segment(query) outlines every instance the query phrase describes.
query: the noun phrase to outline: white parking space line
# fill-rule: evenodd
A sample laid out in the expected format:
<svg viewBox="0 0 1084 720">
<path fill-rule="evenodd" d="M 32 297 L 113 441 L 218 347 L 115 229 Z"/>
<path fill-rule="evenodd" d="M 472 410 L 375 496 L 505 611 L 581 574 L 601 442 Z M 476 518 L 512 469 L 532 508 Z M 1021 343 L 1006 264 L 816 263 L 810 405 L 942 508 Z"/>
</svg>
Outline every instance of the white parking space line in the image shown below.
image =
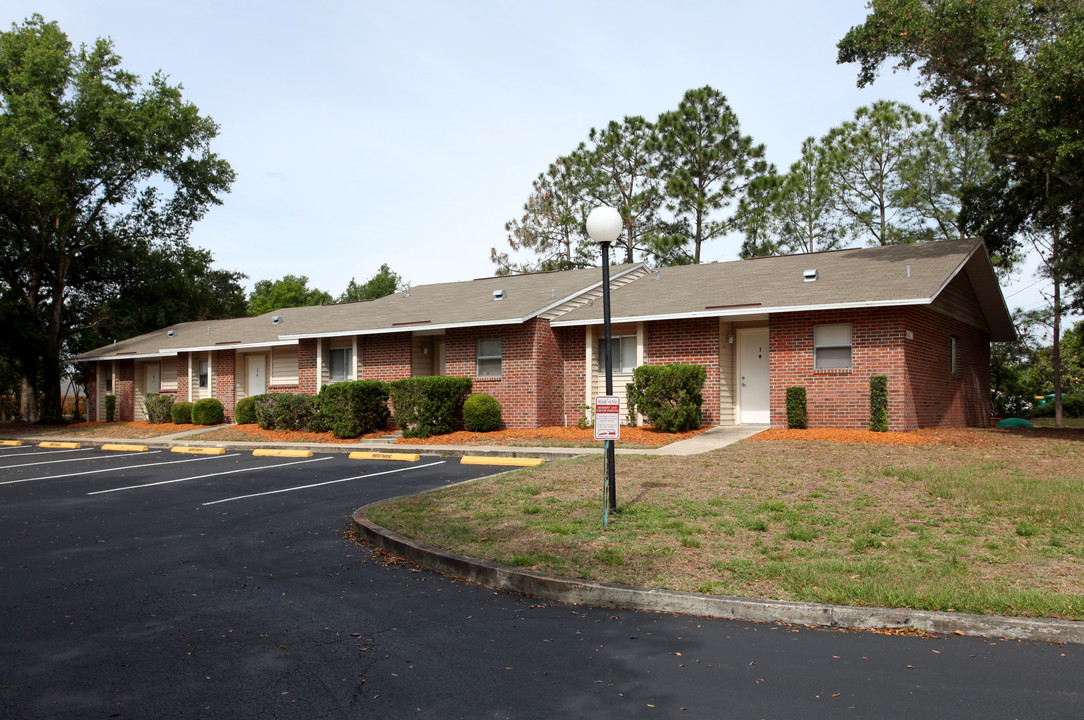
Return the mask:
<svg viewBox="0 0 1084 720">
<path fill-rule="evenodd" d="M 230 455 L 210 457 L 204 457 L 172 461 L 166 461 L 129 466 L 125 466 L 118 468 L 113 467 L 95 470 L 70 473 L 59 475 L 43 476 L 0 482 L 1 485 L 15 484 L 39 480 L 50 480 L 110 472 L 117 472 L 125 470 L 156 466 L 167 465 L 204 460 L 220 459 L 239 456 L 241 452 Z M 124 457 L 124 455 L 112 455 L 111 457 Z M 133 454 L 144 455 L 148 453 L 130 453 Z"/>
<path fill-rule="evenodd" d="M 202 506 L 206 506 L 239 500 L 284 493 L 313 488 L 361 479 L 367 479 L 383 475 L 398 473 L 402 473 L 443 464 L 447 461 L 442 460 L 423 465 L 368 474 L 318 483 L 251 494 L 202 503 Z"/>
<path fill-rule="evenodd" d="M 85 447 L 87 448 L 72 449 L 54 450 L 38 452 L 26 452 L 13 455 L 8 455 L 3 458 L 6 459 L 15 457 L 34 456 L 85 452 L 98 449 L 94 447 Z M 18 449 L 27 450 L 26 446 L 13 449 Z M 21 466 L 6 466 L 9 467 L 23 467 Z"/>
<path fill-rule="evenodd" d="M 162 450 L 153 450 L 150 452 L 127 452 L 123 454 L 115 455 L 101 455 L 97 458 L 73 458 L 69 460 L 49 460 L 39 463 L 24 463 L 21 465 L 4 465 L 0 466 L 0 470 L 10 470 L 14 467 L 36 467 L 39 465 L 51 465 L 54 463 L 73 463 L 88 462 L 92 460 L 111 460 L 115 458 L 126 458 L 130 455 L 152 455 L 157 452 L 162 452 Z M 8 480 L 7 483 L 0 483 L 0 485 L 10 485 L 13 483 L 22 483 L 26 480 Z M 64 477 L 62 474 L 55 477 Z M 38 479 L 36 478 L 26 478 L 29 479 Z"/>
<path fill-rule="evenodd" d="M 244 468 L 202 475 L 130 486 L 114 488 L 100 491 L 88 492 L 87 495 L 95 495 L 151 487 L 219 476 L 262 470 L 271 470 L 287 466 L 328 460 L 332 459 L 332 455 L 315 458 L 273 465 L 268 465 L 256 467 Z M 233 456 L 210 456 L 202 459 L 220 459 Z"/>
</svg>

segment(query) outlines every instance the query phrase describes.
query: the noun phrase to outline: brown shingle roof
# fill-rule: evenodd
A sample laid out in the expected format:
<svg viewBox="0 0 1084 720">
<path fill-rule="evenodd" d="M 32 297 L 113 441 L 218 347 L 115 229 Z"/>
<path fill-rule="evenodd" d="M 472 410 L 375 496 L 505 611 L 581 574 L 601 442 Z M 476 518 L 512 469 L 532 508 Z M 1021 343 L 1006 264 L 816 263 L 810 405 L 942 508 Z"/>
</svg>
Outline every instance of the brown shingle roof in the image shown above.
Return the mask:
<svg viewBox="0 0 1084 720">
<path fill-rule="evenodd" d="M 1013 339 L 1016 334 L 981 240 L 956 240 L 661 268 L 612 290 L 612 322 L 691 317 L 735 317 L 800 310 L 932 303 L 953 278 L 963 273 L 971 284 L 995 341 Z M 602 279 L 598 267 L 579 270 L 500 277 L 418 286 L 374 301 L 282 309 L 255 317 L 183 323 L 83 353 L 76 360 L 173 355 L 178 352 L 228 347 L 259 347 L 297 342 L 301 338 L 520 323 L 551 311 L 571 299 L 597 289 Z M 595 301 L 563 313 L 551 321 L 554 326 L 601 324 L 603 303 Z M 613 282 L 643 267 L 638 264 L 615 266 L 610 273 Z M 806 283 L 804 273 L 815 269 L 817 280 Z M 505 291 L 498 301 L 493 293 Z"/>
<path fill-rule="evenodd" d="M 611 316 L 613 323 L 684 317 L 740 316 L 823 308 L 864 307 L 932 303 L 953 277 L 965 269 L 980 301 L 994 340 L 1011 339 L 1015 332 L 981 240 L 955 240 L 752 259 L 729 262 L 659 268 L 656 272 L 611 292 Z M 553 326 L 601 324 L 602 304 L 597 302 L 569 312 L 552 322 Z M 805 281 L 806 271 L 816 271 L 815 281 Z"/>
</svg>

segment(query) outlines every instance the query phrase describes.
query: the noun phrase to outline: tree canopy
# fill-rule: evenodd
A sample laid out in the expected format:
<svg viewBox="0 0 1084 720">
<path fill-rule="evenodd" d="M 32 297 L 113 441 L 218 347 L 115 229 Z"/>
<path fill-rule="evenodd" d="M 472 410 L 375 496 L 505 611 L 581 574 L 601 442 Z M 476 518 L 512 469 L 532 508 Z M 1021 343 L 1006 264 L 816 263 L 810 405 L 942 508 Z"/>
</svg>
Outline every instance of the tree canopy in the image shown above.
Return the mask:
<svg viewBox="0 0 1084 720">
<path fill-rule="evenodd" d="M 584 230 L 587 213 L 599 204 L 617 208 L 624 220 L 624 230 L 615 244 L 615 262 L 647 260 L 658 264 L 680 264 L 700 261 L 704 245 L 736 228 L 740 202 L 755 179 L 768 173 L 763 147 L 741 133 L 737 117 L 722 94 L 710 87 L 688 90 L 675 110 L 662 113 L 655 123 L 641 116 L 628 116 L 588 132 L 588 137 L 573 152 L 557 158 L 534 182 L 522 215 L 506 223 L 510 253 L 493 248 L 490 255 L 498 274 L 586 267 L 598 262 L 599 252 Z M 528 253 L 527 260 L 518 260 L 512 253 Z"/>
<path fill-rule="evenodd" d="M 870 12 L 863 24 L 852 28 L 839 43 L 838 61 L 859 63 L 858 85 L 870 85 L 887 62 L 897 69 L 916 69 L 924 96 L 949 108 L 967 130 L 983 129 L 988 133 L 995 172 L 973 196 L 989 213 L 964 212 L 972 225 L 964 229 L 981 232 L 996 251 L 1009 255 L 1019 239 L 1018 232 L 1037 222 L 1049 226 L 1056 220 L 1073 254 L 1084 252 L 1084 57 L 1084 6 L 1077 0 L 879 0 L 868 5 Z"/>
<path fill-rule="evenodd" d="M 387 264 L 382 264 L 377 272 L 363 284 L 358 285 L 352 277 L 346 289 L 339 297 L 336 302 L 352 302 L 377 299 L 397 292 L 403 285 L 403 280 L 398 274 L 391 270 Z"/>
<path fill-rule="evenodd" d="M 0 35 L 0 305 L 5 316 L 11 319 L 4 348 L 18 366 L 32 395 L 39 387 L 44 398 L 43 421 L 56 421 L 60 415 L 60 369 L 74 334 L 100 323 L 109 303 L 134 283 L 124 260 L 170 245 L 185 245 L 193 225 L 228 192 L 235 177 L 230 165 L 209 148 L 219 127 L 182 96 L 180 88 L 159 71 L 145 85 L 138 76 L 124 70 L 110 40 L 102 39 L 75 49 L 57 25 L 36 15 Z"/>
<path fill-rule="evenodd" d="M 1084 5 L 1078 0 L 878 0 L 870 3 L 866 22 L 851 29 L 839 43 L 839 61 L 859 63 L 859 86 L 871 84 L 887 61 L 897 69 L 916 69 L 925 96 L 949 108 L 964 128 L 985 130 L 989 134 L 993 171 L 984 184 L 969 191 L 960 221 L 965 230 L 978 231 L 999 255 L 1011 258 L 1024 238 L 1033 242 L 1053 283 L 1053 348 L 1057 425 L 1062 421 L 1060 374 L 1060 321 L 1063 311 L 1063 290 L 1082 303 L 1081 289 L 1084 284 L 1084 51 Z"/>
<path fill-rule="evenodd" d="M 322 305 L 334 303 L 333 296 L 323 290 L 308 287 L 309 277 L 289 274 L 278 280 L 258 280 L 248 297 L 248 314 L 253 316 L 262 314 L 283 308 Z"/>
</svg>

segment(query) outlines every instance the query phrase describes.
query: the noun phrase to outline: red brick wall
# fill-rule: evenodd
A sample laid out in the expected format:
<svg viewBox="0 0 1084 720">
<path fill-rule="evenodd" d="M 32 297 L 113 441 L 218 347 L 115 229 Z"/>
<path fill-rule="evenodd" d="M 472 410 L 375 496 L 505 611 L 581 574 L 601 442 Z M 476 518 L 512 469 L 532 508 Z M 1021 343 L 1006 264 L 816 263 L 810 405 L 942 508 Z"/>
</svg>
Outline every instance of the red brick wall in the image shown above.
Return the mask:
<svg viewBox="0 0 1084 720">
<path fill-rule="evenodd" d="M 225 417 L 227 422 L 232 422 L 234 418 L 235 404 L 235 387 L 236 353 L 235 349 L 212 351 L 211 356 L 213 385 L 211 397 L 217 399 L 222 403 Z"/>
<path fill-rule="evenodd" d="M 487 328 L 472 328 L 449 332 L 446 338 L 447 348 L 446 374 L 473 378 L 474 392 L 483 392 L 494 396 L 501 404 L 503 425 L 512 429 L 564 424 L 564 364 L 554 331 L 546 320 L 534 319 L 522 325 L 499 326 Z M 502 342 L 501 374 L 500 378 L 482 378 L 477 375 L 477 340 L 485 338 L 500 338 Z"/>
<path fill-rule="evenodd" d="M 584 327 L 564 327 L 555 329 L 555 337 L 559 347 L 563 369 L 563 412 L 558 425 L 574 425 L 586 415 L 583 406 L 585 402 L 586 374 L 585 360 L 586 350 L 585 344 L 586 340 Z"/>
<path fill-rule="evenodd" d="M 707 426 L 718 424 L 720 416 L 719 398 L 720 394 L 720 376 L 719 359 L 720 349 L 719 322 L 716 317 L 673 321 L 657 321 L 647 323 L 645 329 L 644 365 L 659 365 L 673 363 L 697 364 L 705 367 L 707 376 L 702 392 L 704 402 L 701 410 L 703 424 Z"/>
<path fill-rule="evenodd" d="M 990 396 L 990 351 L 989 336 L 984 332 L 921 307 L 908 310 L 906 321 L 915 339 L 904 342 L 907 373 L 912 380 L 907 406 L 914 427 L 986 426 L 991 413 Z M 957 374 L 951 374 L 951 337 L 957 337 Z"/>
<path fill-rule="evenodd" d="M 360 379 L 372 379 L 390 382 L 411 376 L 411 332 L 372 335 L 359 338 L 358 347 L 362 365 Z"/>
<path fill-rule="evenodd" d="M 298 386 L 296 392 L 314 395 L 319 391 L 319 379 L 317 375 L 317 339 L 300 339 L 298 347 Z"/>
<path fill-rule="evenodd" d="M 185 402 L 189 401 L 189 353 L 183 352 L 177 355 L 174 360 L 176 364 L 177 376 L 177 383 L 176 402 Z M 165 358 L 163 362 L 170 362 L 171 358 Z"/>
<path fill-rule="evenodd" d="M 116 406 L 116 419 L 124 421 L 134 421 L 135 399 L 135 361 L 131 359 L 117 361 L 117 379 L 114 393 L 117 397 Z"/>
<path fill-rule="evenodd" d="M 87 369 L 87 381 L 86 385 L 87 399 L 87 422 L 94 422 L 98 420 L 98 385 L 97 378 L 98 362 L 89 362 Z"/>
<path fill-rule="evenodd" d="M 777 428 L 785 425 L 785 390 L 794 385 L 806 387 L 809 427 L 869 428 L 869 378 L 875 374 L 888 375 L 888 417 L 890 430 L 986 424 L 989 413 L 989 336 L 921 307 L 888 308 L 792 313 L 770 317 L 770 392 L 771 424 Z M 814 324 L 850 323 L 852 327 L 852 368 L 840 370 L 814 370 L 813 333 Z M 948 359 L 950 334 L 960 338 L 960 375 L 950 375 Z"/>
</svg>

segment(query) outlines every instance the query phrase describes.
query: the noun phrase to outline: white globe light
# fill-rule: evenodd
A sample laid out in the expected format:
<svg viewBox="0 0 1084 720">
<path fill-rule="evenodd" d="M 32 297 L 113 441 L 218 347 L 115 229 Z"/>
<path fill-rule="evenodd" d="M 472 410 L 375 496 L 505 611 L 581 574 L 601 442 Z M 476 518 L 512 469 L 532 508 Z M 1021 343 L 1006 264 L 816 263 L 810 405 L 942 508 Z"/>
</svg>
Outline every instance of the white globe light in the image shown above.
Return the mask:
<svg viewBox="0 0 1084 720">
<path fill-rule="evenodd" d="M 597 244 L 610 243 L 616 240 L 623 228 L 623 223 L 620 213 L 614 208 L 606 206 L 598 206 L 591 211 L 586 221 L 586 228 L 589 235 Z"/>
</svg>

